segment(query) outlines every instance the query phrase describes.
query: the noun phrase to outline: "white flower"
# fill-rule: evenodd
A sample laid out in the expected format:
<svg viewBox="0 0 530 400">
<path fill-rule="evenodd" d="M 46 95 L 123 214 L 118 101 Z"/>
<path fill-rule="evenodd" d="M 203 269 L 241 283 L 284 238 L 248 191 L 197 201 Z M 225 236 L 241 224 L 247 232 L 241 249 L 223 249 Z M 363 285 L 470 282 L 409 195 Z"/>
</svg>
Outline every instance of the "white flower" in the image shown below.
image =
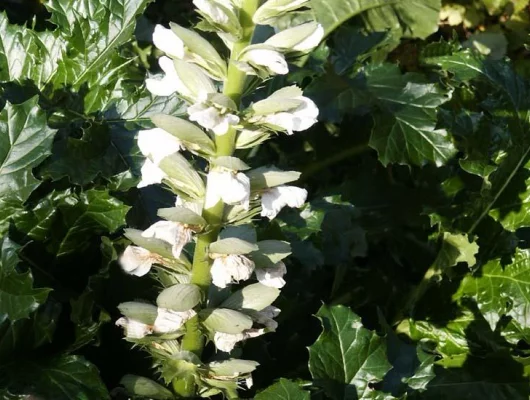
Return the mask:
<svg viewBox="0 0 530 400">
<path fill-rule="evenodd" d="M 237 343 L 243 341 L 247 339 L 256 337 L 262 335 L 267 332 L 263 329 L 251 329 L 237 334 L 232 334 L 217 332 L 214 335 L 214 343 L 217 349 L 228 353 L 232 351 Z"/>
<path fill-rule="evenodd" d="M 154 163 L 158 164 L 163 158 L 181 150 L 184 148 L 180 140 L 168 132 L 160 128 L 156 128 L 152 129 L 139 131 L 137 140 L 138 146 L 143 155 L 150 157 Z"/>
<path fill-rule="evenodd" d="M 250 123 L 263 125 L 273 129 L 285 131 L 290 135 L 295 131 L 302 131 L 307 129 L 317 122 L 317 118 L 319 113 L 318 108 L 314 102 L 306 97 L 302 96 L 302 90 L 296 86 L 289 86 L 278 90 L 267 98 L 257 102 L 250 107 L 253 113 L 249 119 Z"/>
<path fill-rule="evenodd" d="M 209 106 L 203 103 L 198 103 L 188 107 L 189 118 L 191 121 L 195 121 L 205 128 L 213 131 L 217 135 L 223 135 L 228 132 L 230 125 L 235 125 L 239 122 L 239 118 L 235 115 L 227 113 L 223 113 L 217 108 L 213 106 Z"/>
<path fill-rule="evenodd" d="M 273 74 L 284 75 L 289 72 L 288 65 L 283 54 L 272 48 L 265 48 L 261 45 L 255 45 L 260 47 L 249 46 L 242 54 L 239 58 L 236 64 L 241 70 L 249 74 L 264 76 L 275 75 Z M 265 74 L 259 74 L 262 70 Z"/>
<path fill-rule="evenodd" d="M 175 258 L 179 258 L 184 246 L 192 240 L 192 235 L 193 231 L 184 224 L 170 221 L 158 221 L 152 225 L 142 233 L 142 237 L 160 239 L 172 245 L 172 253 Z"/>
<path fill-rule="evenodd" d="M 277 215 L 284 206 L 300 208 L 305 202 L 307 197 L 307 190 L 293 186 L 288 186 L 282 185 L 268 189 L 261 194 L 261 203 L 262 207 L 261 216 L 267 217 L 271 220 L 277 216 Z"/>
<path fill-rule="evenodd" d="M 143 323 L 126 317 L 122 317 L 117 320 L 115 324 L 118 326 L 123 327 L 125 331 L 125 337 L 133 339 L 140 339 L 153 332 L 152 326 Z"/>
<path fill-rule="evenodd" d="M 248 210 L 250 198 L 250 180 L 244 173 L 237 173 L 230 171 L 218 171 L 214 170 L 209 172 L 208 176 L 207 189 L 205 204 L 205 208 L 210 208 L 216 204 L 220 200 L 227 204 L 231 205 L 242 204 L 245 209 Z"/>
<path fill-rule="evenodd" d="M 126 273 L 137 276 L 143 276 L 149 272 L 154 263 L 160 262 L 160 256 L 141 247 L 129 245 L 119 259 L 122 268 Z"/>
<path fill-rule="evenodd" d="M 256 279 L 262 284 L 266 286 L 273 287 L 279 289 L 283 287 L 286 283 L 283 277 L 287 272 L 285 264 L 281 260 L 272 267 L 266 268 L 259 268 L 255 269 Z"/>
<path fill-rule="evenodd" d="M 224 255 L 212 254 L 211 256 L 214 260 L 211 270 L 212 281 L 214 285 L 220 288 L 225 288 L 228 284 L 235 283 L 246 280 L 250 278 L 255 268 L 254 262 L 242 255 Z"/>
<path fill-rule="evenodd" d="M 226 352 L 231 352 L 237 343 L 248 339 L 260 336 L 268 332 L 273 331 L 277 328 L 278 323 L 272 319 L 280 314 L 280 309 L 273 306 L 269 306 L 257 313 L 254 317 L 255 322 L 265 327 L 263 328 L 252 328 L 237 334 L 230 334 L 219 332 L 214 333 L 214 343 L 217 349 Z"/>
<path fill-rule="evenodd" d="M 141 180 L 136 187 L 140 188 L 145 187 L 149 185 L 162 183 L 162 181 L 167 175 L 155 164 L 149 159 L 146 159 L 141 169 Z"/>
<path fill-rule="evenodd" d="M 253 17 L 253 21 L 257 24 L 264 25 L 273 25 L 278 19 L 284 15 L 289 12 L 298 9 L 310 2 L 308 0 L 268 0 L 258 8 Z"/>
<path fill-rule="evenodd" d="M 185 55 L 184 43 L 173 31 L 162 26 L 157 24 L 155 27 L 152 38 L 153 42 L 156 47 L 170 56 L 175 57 L 179 59 L 183 59 Z"/>
<path fill-rule="evenodd" d="M 216 88 L 211 80 L 203 71 L 200 67 L 181 60 L 173 60 L 166 56 L 159 58 L 159 65 L 166 75 L 161 79 L 156 79 L 152 78 L 146 79 L 146 88 L 153 94 L 159 96 L 168 96 L 176 92 L 185 98 L 194 100 L 209 93 L 216 92 Z"/>
<path fill-rule="evenodd" d="M 166 75 L 161 79 L 148 78 L 145 82 L 147 89 L 153 94 L 159 96 L 169 96 L 176 92 L 182 93 L 188 91 L 177 74 L 173 62 L 170 58 L 164 56 L 159 58 L 159 65 Z"/>
<path fill-rule="evenodd" d="M 318 45 L 324 36 L 324 28 L 319 24 L 315 22 L 309 22 L 281 31 L 264 42 L 264 44 L 269 45 L 282 51 L 286 51 L 307 52 L 318 46 Z"/>
<path fill-rule="evenodd" d="M 178 312 L 164 308 L 159 307 L 156 319 L 154 323 L 153 328 L 154 332 L 159 333 L 167 333 L 176 331 L 182 328 L 185 322 L 196 315 L 196 313 L 194 310 L 190 310 L 182 312 Z"/>
<path fill-rule="evenodd" d="M 200 0 L 193 0 L 193 4 L 207 17 L 212 21 L 217 24 L 221 25 L 225 25 L 229 23 L 230 19 L 225 9 L 231 9 L 231 4 L 222 1 Z"/>
</svg>

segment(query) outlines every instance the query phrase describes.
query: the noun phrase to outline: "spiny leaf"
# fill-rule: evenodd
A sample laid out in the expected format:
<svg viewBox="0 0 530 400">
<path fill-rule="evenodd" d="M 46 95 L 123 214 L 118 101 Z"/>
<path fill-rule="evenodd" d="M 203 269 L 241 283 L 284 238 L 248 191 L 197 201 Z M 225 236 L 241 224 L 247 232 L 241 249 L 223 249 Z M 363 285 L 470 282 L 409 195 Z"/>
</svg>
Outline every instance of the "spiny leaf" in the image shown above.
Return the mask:
<svg viewBox="0 0 530 400">
<path fill-rule="evenodd" d="M 316 315 L 322 322 L 323 332 L 314 344 L 309 347 L 309 369 L 314 379 L 319 381 L 331 397 L 336 399 L 349 398 L 368 399 L 372 390 L 368 385 L 382 380 L 391 367 L 386 357 L 386 346 L 384 340 L 375 333 L 364 328 L 360 318 L 346 307 L 342 306 L 331 306 L 323 305 Z"/>
</svg>

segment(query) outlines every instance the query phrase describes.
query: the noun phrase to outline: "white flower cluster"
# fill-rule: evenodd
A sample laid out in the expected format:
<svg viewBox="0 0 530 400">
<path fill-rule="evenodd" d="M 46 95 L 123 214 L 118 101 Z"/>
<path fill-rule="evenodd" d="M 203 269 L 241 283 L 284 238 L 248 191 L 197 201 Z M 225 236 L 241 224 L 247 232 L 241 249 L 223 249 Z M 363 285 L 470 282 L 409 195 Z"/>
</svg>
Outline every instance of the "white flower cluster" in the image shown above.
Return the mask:
<svg viewBox="0 0 530 400">
<path fill-rule="evenodd" d="M 164 74 L 146 79 L 146 88 L 155 96 L 178 96 L 187 103 L 187 119 L 159 113 L 151 118 L 154 128 L 140 131 L 137 136 L 138 148 L 145 157 L 138 188 L 161 183 L 178 196 L 174 206 L 157 210 L 161 219 L 144 230 L 126 229 L 126 236 L 132 242 L 120 256 L 123 272 L 140 277 L 152 271 L 164 289 L 158 297 L 156 306 L 141 302 L 130 302 L 119 305 L 123 316 L 115 324 L 124 328 L 126 338 L 137 343 L 152 343 L 151 352 L 163 370 L 167 356 L 174 366 L 179 362 L 209 394 L 232 393 L 242 381 L 251 384 L 251 372 L 258 364 L 252 361 L 228 359 L 224 362 L 204 364 L 180 342 L 189 325 L 208 336 L 218 350 L 229 353 L 241 342 L 275 330 L 278 324 L 274 319 L 281 311 L 272 305 L 286 283 L 287 267 L 283 260 L 291 253 L 288 242 L 273 240 L 257 241 L 255 229 L 240 223 L 250 221 L 257 215 L 273 220 L 284 207 L 301 208 L 307 200 L 306 189 L 288 185 L 301 175 L 295 171 L 282 171 L 274 167 L 251 168 L 233 155 L 234 148 L 250 148 L 268 139 L 273 133 L 282 132 L 288 135 L 308 129 L 317 122 L 318 108 L 297 86 L 285 87 L 243 109 L 239 103 L 242 93 L 231 93 L 230 78 L 250 75 L 261 79 L 289 73 L 289 57 L 297 57 L 314 49 L 325 35 L 322 26 L 311 21 L 279 31 L 263 43 L 250 44 L 247 25 L 244 30 L 239 17 L 245 0 L 192 0 L 203 19 L 197 27 L 217 34 L 230 50 L 244 42 L 227 62 L 207 40 L 197 33 L 173 23 L 167 28 L 158 24 L 154 29 L 153 44 L 163 53 L 158 62 Z M 254 23 L 276 26 L 294 11 L 309 5 L 308 0 L 268 0 L 253 14 Z M 211 282 L 226 299 L 216 308 L 207 308 L 212 302 L 205 289 Z M 195 248 L 195 260 L 189 261 L 187 247 L 199 235 Z M 205 265 L 210 269 L 200 274 L 200 283 L 195 273 Z M 235 292 L 231 287 L 240 284 Z"/>
</svg>

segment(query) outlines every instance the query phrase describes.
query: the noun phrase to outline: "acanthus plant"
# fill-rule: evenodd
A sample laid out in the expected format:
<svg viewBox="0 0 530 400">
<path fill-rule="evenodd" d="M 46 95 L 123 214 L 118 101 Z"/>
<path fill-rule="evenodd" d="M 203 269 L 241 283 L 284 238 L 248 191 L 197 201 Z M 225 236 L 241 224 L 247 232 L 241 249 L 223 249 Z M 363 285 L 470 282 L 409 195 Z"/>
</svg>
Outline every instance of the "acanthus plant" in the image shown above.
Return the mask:
<svg viewBox="0 0 530 400">
<path fill-rule="evenodd" d="M 138 146 L 146 158 L 139 187 L 162 184 L 175 194 L 175 207 L 158 209 L 160 220 L 145 230 L 127 229 L 125 234 L 132 243 L 120 257 L 123 270 L 138 277 L 153 273 L 163 287 L 154 304 L 138 301 L 122 303 L 119 308 L 124 316 L 115 323 L 124 328 L 126 338 L 149 352 L 164 382 L 176 394 L 183 397 L 207 397 L 220 393 L 230 398 L 238 398 L 237 389 L 252 386 L 251 372 L 259 365 L 256 361 L 233 358 L 231 354 L 244 341 L 274 331 L 278 324 L 274 319 L 281 311 L 273 305 L 285 283 L 286 266 L 283 261 L 290 253 L 289 243 L 275 240 L 257 240 L 253 221 L 260 216 L 272 220 L 283 207 L 301 207 L 306 201 L 307 191 L 291 184 L 299 178 L 300 172 L 280 170 L 273 166 L 249 166 L 233 154 L 238 149 L 250 149 L 277 134 L 291 135 L 309 128 L 317 121 L 318 107 L 296 86 L 287 86 L 254 103 L 242 102 L 243 96 L 273 75 L 286 75 L 289 71 L 288 60 L 302 56 L 317 46 L 324 36 L 324 28 L 312 20 L 280 31 L 262 43 L 251 43 L 256 25 L 273 25 L 305 5 L 305 1 L 270 0 L 259 6 L 259 0 L 193 0 L 202 19 L 198 26 L 202 31 L 215 32 L 230 52 L 230 60 L 225 60 L 208 40 L 196 32 L 171 23 L 169 28 L 156 25 L 153 36 L 154 45 L 165 54 L 158 60 L 164 77 L 149 77 L 145 85 L 153 95 L 166 96 L 176 93 L 187 102 L 187 119 L 159 113 L 151 118 L 156 128 L 138 132 Z M 147 386 L 162 396 L 171 395 L 165 388 L 145 378 L 128 375 L 121 381 L 132 395 L 147 395 Z"/>
</svg>

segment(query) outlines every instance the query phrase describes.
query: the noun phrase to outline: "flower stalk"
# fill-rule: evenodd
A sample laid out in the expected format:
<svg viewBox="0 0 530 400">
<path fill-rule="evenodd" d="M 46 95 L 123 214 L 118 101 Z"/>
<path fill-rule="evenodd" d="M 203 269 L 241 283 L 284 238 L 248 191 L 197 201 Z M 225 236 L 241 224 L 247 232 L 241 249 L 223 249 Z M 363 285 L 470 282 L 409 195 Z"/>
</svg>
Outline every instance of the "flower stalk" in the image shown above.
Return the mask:
<svg viewBox="0 0 530 400">
<path fill-rule="evenodd" d="M 194 254 L 191 282 L 200 287 L 206 297 L 211 281 L 210 269 L 213 261 L 208 257 L 208 250 L 211 243 L 215 241 L 220 231 L 225 204 L 220 200 L 213 207 L 204 209 L 202 215 L 212 229 L 208 232 L 198 236 Z M 239 106 L 247 77 L 245 73 L 236 67 L 234 62 L 241 51 L 250 44 L 255 26 L 252 17 L 258 8 L 259 0 L 244 0 L 240 15 L 240 23 L 243 29 L 242 39 L 234 44 L 228 65 L 228 72 L 224 86 L 223 93 L 229 97 Z M 193 352 L 200 357 L 204 346 L 204 339 L 198 321 L 198 317 L 194 317 L 186 323 L 186 331 L 182 343 L 182 349 Z M 226 134 L 215 136 L 216 150 L 216 156 L 230 156 L 234 153 L 236 130 L 231 126 Z M 173 381 L 173 387 L 176 393 L 185 397 L 191 397 L 195 391 L 195 386 L 190 379 L 180 380 Z"/>
</svg>

